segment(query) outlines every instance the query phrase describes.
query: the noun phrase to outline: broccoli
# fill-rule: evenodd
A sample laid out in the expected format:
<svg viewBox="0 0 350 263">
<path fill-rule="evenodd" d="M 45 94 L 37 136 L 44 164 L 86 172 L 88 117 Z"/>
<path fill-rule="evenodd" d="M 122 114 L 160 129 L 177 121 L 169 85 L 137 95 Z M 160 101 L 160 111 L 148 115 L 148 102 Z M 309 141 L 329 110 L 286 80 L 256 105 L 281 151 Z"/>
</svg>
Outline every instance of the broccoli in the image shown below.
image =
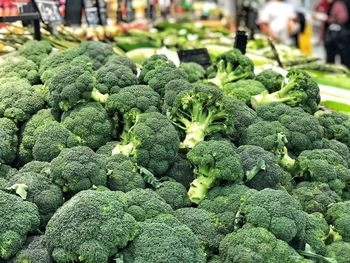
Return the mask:
<svg viewBox="0 0 350 263">
<path fill-rule="evenodd" d="M 266 92 L 256 95 L 251 98 L 251 103 L 253 108 L 256 109 L 259 105 L 274 102 L 282 102 L 293 107 L 301 107 L 306 111 L 312 114 L 317 111 L 320 100 L 320 92 L 319 88 L 317 84 L 306 72 L 296 69 L 290 69 L 287 75 L 288 83 L 281 86 L 281 89 L 273 93 L 269 94 Z"/>
<path fill-rule="evenodd" d="M 38 66 L 32 61 L 27 59 L 27 58 L 18 56 L 20 57 L 13 57 L 9 59 L 6 60 L 0 64 L 0 75 L 2 78 L 7 77 L 17 77 L 21 79 L 26 79 L 31 85 L 39 83 Z"/>
<path fill-rule="evenodd" d="M 186 90 L 190 90 L 192 89 L 192 85 L 187 80 L 183 79 L 175 79 L 166 84 L 165 86 L 164 99 L 163 97 L 164 102 L 162 108 L 162 110 L 163 114 L 167 114 L 168 111 L 170 111 L 174 104 L 177 95 L 181 92 Z"/>
<path fill-rule="evenodd" d="M 206 253 L 207 257 L 208 258 L 218 251 L 220 241 L 221 241 L 224 236 L 218 231 L 216 215 L 207 211 L 203 209 L 195 208 L 182 208 L 175 211 L 175 215 L 178 220 L 189 227 L 199 240 L 203 249 Z"/>
<path fill-rule="evenodd" d="M 210 79 L 209 78 L 209 82 L 217 85 L 220 89 L 224 87 L 224 85 L 233 82 L 237 81 L 241 79 L 250 79 L 254 78 L 254 65 L 252 61 L 247 57 L 242 54 L 238 49 L 234 49 L 224 53 L 220 55 L 215 59 L 214 64 L 211 69 L 207 70 L 210 71 L 216 72 L 209 75 Z"/>
<path fill-rule="evenodd" d="M 25 201 L 21 198 L 17 196 L 10 194 L 4 192 L 0 190 L 0 259 L 5 261 L 9 259 L 13 256 L 20 250 L 26 239 L 28 234 L 33 232 L 39 228 L 40 218 L 37 206 L 35 204 Z"/>
<path fill-rule="evenodd" d="M 37 65 L 40 66 L 41 61 L 44 59 L 51 53 L 52 49 L 51 45 L 47 42 L 46 41 L 28 40 L 24 45 L 19 48 L 18 53 L 19 56 L 24 57 L 32 61 Z"/>
<path fill-rule="evenodd" d="M 187 74 L 187 78 L 189 82 L 193 83 L 198 81 L 204 79 L 206 74 L 206 70 L 199 64 L 192 62 L 189 62 L 185 63 L 181 63 L 179 67 L 181 69 Z"/>
<path fill-rule="evenodd" d="M 157 175 L 163 175 L 174 162 L 179 148 L 179 140 L 178 135 L 175 129 L 167 119 L 166 117 L 159 113 L 155 112 L 151 112 L 149 113 L 145 113 L 139 114 L 133 126 L 128 132 L 122 134 L 121 142 L 112 150 L 112 154 L 118 154 L 120 153 L 134 158 L 139 166 L 145 167 Z"/>
<path fill-rule="evenodd" d="M 142 63 L 142 68 L 139 77 L 139 83 L 142 84 L 146 84 L 145 80 L 144 79 L 147 73 L 152 70 L 162 65 L 167 65 L 173 68 L 176 68 L 175 64 L 171 61 L 164 55 L 152 55 L 152 56 L 145 60 L 143 64 Z"/>
<path fill-rule="evenodd" d="M 5 164 L 0 163 L 0 190 L 6 190 L 6 189 L 8 186 L 8 180 L 13 176 L 18 173 L 17 169 Z"/>
<path fill-rule="evenodd" d="M 3 116 L 20 122 L 28 120 L 31 116 L 44 107 L 45 103 L 43 96 L 33 87 L 25 80 L 21 79 L 11 78 L 6 82 L 0 85 L 0 117 Z"/>
<path fill-rule="evenodd" d="M 323 138 L 322 141 L 322 148 L 325 149 L 330 149 L 336 152 L 347 162 L 349 167 L 350 167 L 350 150 L 347 145 L 334 139 L 330 140 Z"/>
<path fill-rule="evenodd" d="M 79 137 L 72 133 L 61 124 L 57 122 L 50 122 L 41 130 L 36 134 L 35 138 L 36 138 L 32 151 L 33 159 L 39 161 L 43 161 L 50 162 L 54 158 L 59 155 L 59 154 L 64 148 L 68 148 L 80 145 L 81 141 Z"/>
<path fill-rule="evenodd" d="M 187 226 L 181 223 L 172 215 L 160 215 L 141 224 L 141 232 L 125 250 L 122 255 L 125 263 L 152 263 L 157 262 L 198 263 L 202 263 L 206 262 L 204 252 L 201 248 L 199 240 Z"/>
<path fill-rule="evenodd" d="M 245 79 L 232 83 L 229 83 L 224 85 L 222 89 L 223 93 L 227 96 L 232 96 L 237 98 L 241 101 L 248 105 L 250 105 L 251 97 L 258 94 L 262 93 L 265 89 L 264 85 L 259 82 L 255 80 Z"/>
<path fill-rule="evenodd" d="M 165 89 L 166 84 L 170 82 L 171 80 L 180 79 L 186 79 L 187 77 L 186 73 L 180 68 L 173 67 L 168 65 L 169 64 L 164 64 L 151 70 L 145 75 L 144 80 L 150 87 L 160 94 L 161 97 L 164 97 Z"/>
<path fill-rule="evenodd" d="M 29 238 L 28 239 L 25 245 L 16 255 L 13 259 L 13 263 L 53 263 L 52 257 L 51 256 L 49 252 L 45 246 L 44 236 L 42 235 L 40 236 L 33 236 Z"/>
<path fill-rule="evenodd" d="M 228 184 L 224 186 L 219 186 L 215 187 L 208 191 L 207 195 L 205 199 L 199 203 L 198 208 L 203 209 L 209 212 L 214 213 L 217 217 L 217 224 L 219 228 L 219 231 L 225 235 L 233 231 L 234 230 L 235 218 L 240 206 L 240 201 L 243 196 L 249 191 L 253 191 L 255 190 L 250 190 L 247 186 L 239 184 Z"/>
<path fill-rule="evenodd" d="M 108 142 L 104 145 L 99 148 L 96 152 L 97 153 L 105 156 L 108 157 L 112 155 L 112 151 L 114 148 L 118 143 L 118 141 L 110 141 Z"/>
<path fill-rule="evenodd" d="M 107 263 L 110 258 L 120 249 L 126 246 L 129 241 L 134 239 L 138 231 L 138 227 L 134 218 L 126 212 L 127 209 L 125 195 L 123 192 L 84 190 L 75 195 L 69 200 L 56 212 L 47 225 L 44 239 L 46 246 L 49 250 L 55 262 L 61 263 L 66 262 L 94 262 Z"/>
<path fill-rule="evenodd" d="M 25 164 L 25 165 L 20 168 L 19 173 L 25 173 L 30 172 L 37 173 L 43 175 L 44 175 L 49 178 L 50 176 L 51 163 L 47 162 L 37 161 L 32 161 Z"/>
<path fill-rule="evenodd" d="M 241 203 L 237 217 L 237 226 L 251 225 L 255 227 L 262 227 L 267 229 L 278 238 L 288 243 L 294 240 L 305 240 L 305 233 L 306 225 L 308 220 L 307 215 L 302 209 L 301 204 L 285 191 L 281 190 L 263 189 L 264 190 L 251 192 L 242 198 Z"/>
<path fill-rule="evenodd" d="M 241 158 L 243 167 L 246 177 L 246 185 L 257 190 L 261 190 L 265 188 L 277 188 L 279 185 L 284 172 L 282 168 L 278 164 L 275 156 L 270 152 L 266 151 L 262 148 L 258 146 L 250 145 L 243 145 L 238 148 L 238 152 Z"/>
<path fill-rule="evenodd" d="M 18 142 L 18 138 L 17 133 L 18 129 L 16 125 L 12 120 L 5 118 L 0 118 L 0 163 L 11 163 L 15 160 L 17 152 Z"/>
<path fill-rule="evenodd" d="M 107 184 L 108 188 L 114 191 L 118 191 L 127 192 L 133 189 L 138 188 L 145 188 L 145 183 L 143 178 L 138 172 L 138 168 L 129 157 L 120 154 L 116 154 L 108 157 L 106 162 L 107 174 Z"/>
<path fill-rule="evenodd" d="M 21 171 L 21 172 L 15 175 L 9 179 L 8 186 L 10 187 L 14 185 L 25 185 L 26 187 L 23 198 L 28 201 L 32 202 L 38 206 L 41 221 L 40 226 L 44 230 L 47 223 L 54 213 L 63 203 L 63 195 L 61 190 L 58 186 L 54 185 L 48 177 L 44 175 L 32 172 L 25 172 Z"/>
<path fill-rule="evenodd" d="M 325 131 L 325 134 L 324 134 L 327 139 L 335 139 L 345 144 L 349 147 L 350 147 L 350 118 L 347 114 L 340 112 L 333 112 L 331 113 L 324 113 L 319 115 L 318 117 L 320 124 L 324 127 Z"/>
<path fill-rule="evenodd" d="M 197 85 L 191 90 L 181 92 L 177 95 L 171 112 L 168 114 L 170 119 L 176 126 L 185 131 L 186 135 L 184 140 L 180 143 L 180 148 L 192 148 L 199 142 L 203 141 L 208 136 L 215 133 L 220 132 L 227 135 L 232 135 L 234 132 L 232 113 L 227 110 L 231 108 L 228 100 L 225 100 L 221 92 L 215 88 L 204 85 Z"/>
<path fill-rule="evenodd" d="M 276 238 L 275 236 L 264 228 L 260 227 L 245 227 L 229 234 L 221 241 L 219 249 L 220 251 L 220 258 L 222 263 L 243 263 L 268 262 L 272 263 L 287 262 L 295 262 L 293 263 L 301 262 L 302 257 L 292 248 L 285 242 Z"/>
<path fill-rule="evenodd" d="M 334 258 L 337 262 L 338 263 L 347 263 L 349 262 L 350 254 L 350 243 L 342 241 L 338 241 L 332 243 L 326 247 L 327 255 L 329 257 Z"/>
<path fill-rule="evenodd" d="M 103 94 L 117 94 L 121 90 L 126 87 L 137 84 L 137 76 L 133 73 L 131 69 L 126 66 L 119 64 L 111 64 L 109 63 L 99 68 L 95 73 L 96 81 L 96 89 Z"/>
<path fill-rule="evenodd" d="M 340 202 L 342 201 L 339 195 L 332 190 L 330 188 L 327 183 L 315 182 L 300 182 L 292 192 L 292 196 L 302 204 L 304 212 L 311 213 L 318 212 L 324 214 L 327 212 L 328 207 L 334 203 Z"/>
<path fill-rule="evenodd" d="M 272 93 L 277 91 L 280 90 L 285 78 L 282 75 L 275 71 L 271 70 L 265 70 L 256 75 L 255 80 L 256 80 L 262 83 L 269 93 Z"/>
<path fill-rule="evenodd" d="M 299 174 L 303 179 L 305 181 L 315 181 L 325 183 L 327 183 L 334 192 L 341 196 L 343 192 L 347 186 L 350 180 L 350 171 L 348 168 L 347 164 L 341 156 L 337 153 L 332 150 L 328 149 L 317 149 L 315 150 L 307 150 L 302 152 L 298 157 L 298 164 Z"/>
<path fill-rule="evenodd" d="M 350 201 L 345 201 L 343 202 L 339 202 L 331 205 L 327 212 L 326 217 L 328 223 L 332 225 L 337 233 L 341 236 L 344 241 L 349 242 L 350 240 Z"/>
<path fill-rule="evenodd" d="M 61 187 L 64 192 L 76 193 L 80 191 L 89 189 L 93 186 L 106 185 L 107 177 L 106 165 L 104 157 L 95 153 L 89 148 L 85 146 L 78 146 L 76 147 L 63 149 L 57 157 L 52 160 L 51 165 L 51 175 L 53 182 Z"/>
<path fill-rule="evenodd" d="M 63 113 L 61 120 L 62 125 L 73 133 L 81 138 L 81 144 L 89 147 L 94 150 L 105 144 L 110 141 L 113 133 L 113 128 L 112 121 L 109 119 L 106 111 L 101 104 L 94 102 L 78 104 L 74 109 Z"/>
<path fill-rule="evenodd" d="M 155 192 L 167 202 L 173 209 L 177 209 L 190 206 L 191 203 L 187 195 L 187 191 L 185 187 L 181 183 L 169 181 L 165 181 L 167 182 L 163 182 L 159 188 L 155 189 Z"/>
<path fill-rule="evenodd" d="M 20 143 L 18 152 L 19 158 L 24 164 L 32 160 L 33 160 L 32 150 L 35 144 L 37 134 L 41 131 L 45 129 L 46 125 L 54 121 L 58 120 L 58 117 L 54 113 L 53 109 L 41 109 L 36 114 L 32 115 L 30 119 L 26 122 L 24 124 L 21 129 L 20 134 Z"/>
<path fill-rule="evenodd" d="M 273 103 L 259 105 L 256 109 L 257 115 L 262 119 L 266 121 L 278 121 L 281 116 L 290 112 L 292 108 L 289 106 L 283 103 L 279 102 L 271 102 Z"/>
<path fill-rule="evenodd" d="M 114 53 L 112 46 L 108 44 L 102 42 L 94 41 L 85 41 L 87 42 L 83 42 L 76 48 L 78 48 L 81 55 L 83 55 L 87 56 L 92 60 L 93 64 L 93 70 L 97 70 L 107 63 L 109 56 L 112 56 Z"/>
<path fill-rule="evenodd" d="M 132 72 L 136 75 L 137 75 L 137 68 L 135 64 L 131 59 L 126 56 L 110 55 L 112 56 L 109 56 L 106 64 L 124 65 L 125 66 L 131 69 Z"/>
</svg>

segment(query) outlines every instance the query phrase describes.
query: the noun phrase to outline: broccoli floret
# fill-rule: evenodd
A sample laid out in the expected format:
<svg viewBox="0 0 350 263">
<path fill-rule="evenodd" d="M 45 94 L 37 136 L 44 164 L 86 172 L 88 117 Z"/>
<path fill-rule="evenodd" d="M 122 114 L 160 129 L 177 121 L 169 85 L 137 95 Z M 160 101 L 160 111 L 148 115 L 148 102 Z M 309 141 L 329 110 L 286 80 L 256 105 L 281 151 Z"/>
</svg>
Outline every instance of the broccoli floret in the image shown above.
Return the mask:
<svg viewBox="0 0 350 263">
<path fill-rule="evenodd" d="M 199 240 L 187 226 L 181 223 L 172 215 L 162 215 L 147 221 L 141 224 L 141 229 L 140 233 L 126 249 L 123 254 L 124 263 L 152 263 L 157 262 L 198 263 L 202 263 L 206 262 L 205 258 L 205 254 L 201 248 Z"/>
<path fill-rule="evenodd" d="M 265 188 L 276 188 L 278 187 L 284 172 L 282 168 L 278 164 L 275 156 L 273 153 L 266 151 L 262 148 L 258 146 L 250 145 L 243 145 L 238 148 L 238 152 L 241 158 L 243 167 L 246 177 L 246 185 L 257 190 L 261 190 Z"/>
<path fill-rule="evenodd" d="M 166 203 L 164 199 L 157 194 L 157 193 L 150 189 L 134 189 L 126 193 L 128 207 L 127 211 L 139 222 L 145 221 L 146 220 L 157 216 L 163 214 L 172 214 L 173 211 L 170 205 Z"/>
<path fill-rule="evenodd" d="M 131 69 L 134 74 L 136 75 L 137 73 L 137 68 L 135 64 L 131 59 L 126 56 L 110 55 L 112 56 L 109 56 L 106 64 L 124 65 L 125 66 Z"/>
<path fill-rule="evenodd" d="M 137 233 L 138 227 L 134 218 L 126 212 L 127 208 L 126 203 L 125 194 L 121 192 L 85 190 L 75 195 L 62 206 L 54 215 L 48 223 L 45 234 L 45 243 L 51 254 L 55 262 L 94 262 L 107 263 L 110 257 L 116 253 L 118 249 L 125 247 L 130 240 L 133 240 Z"/>
<path fill-rule="evenodd" d="M 323 138 L 322 141 L 323 146 L 321 147 L 324 149 L 330 149 L 338 153 L 348 164 L 349 167 L 350 165 L 350 150 L 347 145 L 334 139 L 330 140 Z"/>
<path fill-rule="evenodd" d="M 80 48 L 80 53 L 83 55 L 87 56 L 92 60 L 93 64 L 93 70 L 97 70 L 103 66 L 108 60 L 109 56 L 113 55 L 114 53 L 112 46 L 108 44 L 102 42 L 94 41 L 88 41 L 81 43 L 78 47 L 79 50 Z"/>
<path fill-rule="evenodd" d="M 291 247 L 285 242 L 276 238 L 275 236 L 264 228 L 260 227 L 245 227 L 229 234 L 220 242 L 220 258 L 222 263 L 242 263 L 269 262 L 273 263 L 284 262 L 295 262 L 293 263 L 301 262 L 302 257 Z"/>
<path fill-rule="evenodd" d="M 108 142 L 104 145 L 99 148 L 96 152 L 97 153 L 105 156 L 108 157 L 112 155 L 112 151 L 114 148 L 118 143 L 118 141 L 110 141 Z"/>
<path fill-rule="evenodd" d="M 44 236 L 40 236 L 33 236 L 29 238 L 28 239 L 25 245 L 16 255 L 13 259 L 13 263 L 53 263 L 52 257 L 51 256 L 49 252 L 45 246 Z"/>
<path fill-rule="evenodd" d="M 243 181 L 244 174 L 240 157 L 231 143 L 226 141 L 209 141 L 207 142 L 200 142 L 192 149 L 187 154 L 187 158 L 194 164 L 195 168 L 194 172 L 196 179 L 192 182 L 188 192 L 189 197 L 192 202 L 198 204 L 206 197 L 208 190 L 222 181 L 239 182 Z"/>
<path fill-rule="evenodd" d="M 330 113 L 324 113 L 318 116 L 319 121 L 322 126 L 324 127 L 325 131 L 325 137 L 328 139 L 335 139 L 345 144 L 349 147 L 350 147 L 350 118 L 347 114 L 340 112 L 334 112 Z"/>
<path fill-rule="evenodd" d="M 188 160 L 187 159 L 185 154 L 180 152 L 179 152 L 175 159 L 174 163 L 168 170 L 165 174 L 164 176 L 173 179 L 178 182 L 185 186 L 186 190 L 190 187 L 190 183 L 195 179 L 193 172 L 193 168 L 190 161 Z"/>
<path fill-rule="evenodd" d="M 58 186 L 54 185 L 51 181 L 47 176 L 32 172 L 25 172 L 21 171 L 21 172 L 9 179 L 8 187 L 15 185 L 26 185 L 25 189 L 24 196 L 22 194 L 22 198 L 28 201 L 32 202 L 38 206 L 41 222 L 40 226 L 43 230 L 47 223 L 54 213 L 63 203 L 63 195 L 61 190 Z"/>
<path fill-rule="evenodd" d="M 21 198 L 17 196 L 10 194 L 4 192 L 0 190 L 0 260 L 6 261 L 17 253 L 25 242 L 28 233 L 31 233 L 38 229 L 40 221 L 40 218 L 37 206 L 30 202 L 25 201 Z"/>
<path fill-rule="evenodd" d="M 285 191 L 269 189 L 264 189 L 260 191 L 255 191 L 248 194 L 241 200 L 241 204 L 238 215 L 237 224 L 242 226 L 247 224 L 256 227 L 261 227 L 265 228 L 275 235 L 278 238 L 288 243 L 293 241 L 293 239 L 298 240 L 304 240 L 305 236 L 305 231 L 308 218 L 306 213 L 302 209 L 302 205 Z"/>
<path fill-rule="evenodd" d="M 41 130 L 35 135 L 36 139 L 34 145 L 32 149 L 33 159 L 38 161 L 42 161 L 49 162 L 54 158 L 59 155 L 59 154 L 64 148 L 68 148 L 80 145 L 81 141 L 79 137 L 72 133 L 61 124 L 55 121 L 49 123 Z"/>
<path fill-rule="evenodd" d="M 187 195 L 187 191 L 185 187 L 181 183 L 169 181 L 165 181 L 167 182 L 163 182 L 159 188 L 155 189 L 155 192 L 167 202 L 173 209 L 177 209 L 185 207 L 190 206 L 191 203 Z"/>
<path fill-rule="evenodd" d="M 33 87 L 25 80 L 13 78 L 0 85 L 0 115 L 21 122 L 29 119 L 31 115 L 35 114 L 38 111 L 44 107 L 45 103 L 43 96 Z"/>
<path fill-rule="evenodd" d="M 120 144 L 119 144 L 113 149 L 112 154 L 118 154 L 120 153 L 134 158 L 139 166 L 145 167 L 157 175 L 163 175 L 174 162 L 179 148 L 179 139 L 176 130 L 168 120 L 166 117 L 159 113 L 155 112 L 151 112 L 149 113 L 145 113 L 139 114 L 135 123 L 128 133 L 123 133 Z"/>
<path fill-rule="evenodd" d="M 350 239 L 350 201 L 343 201 L 345 202 L 340 202 L 333 204 L 332 205 L 328 210 L 326 216 L 327 221 L 330 225 L 334 226 L 335 231 L 341 235 L 343 240 L 349 243 Z"/>
<path fill-rule="evenodd" d="M 46 125 L 58 119 L 55 115 L 52 109 L 42 109 L 35 114 L 22 126 L 20 134 L 19 158 L 24 164 L 32 160 L 33 160 L 32 151 L 35 144 L 36 139 L 36 135 L 41 131 L 45 129 Z"/>
<path fill-rule="evenodd" d="M 195 208 L 182 208 L 175 211 L 175 215 L 178 220 L 189 227 L 199 240 L 203 249 L 206 253 L 207 257 L 208 258 L 218 251 L 219 244 L 224 236 L 218 231 L 216 215 L 207 211 L 203 209 Z"/>
<path fill-rule="evenodd" d="M 113 126 L 111 120 L 109 119 L 106 111 L 101 104 L 93 102 L 80 104 L 70 111 L 64 112 L 61 118 L 62 120 L 61 124 L 73 133 L 81 138 L 81 144 L 89 147 L 94 150 L 105 144 L 110 141 L 113 133 Z"/>
<path fill-rule="evenodd" d="M 278 121 L 280 117 L 281 116 L 285 114 L 290 112 L 291 108 L 291 107 L 283 103 L 279 102 L 274 102 L 267 104 L 263 104 L 259 105 L 256 109 L 257 115 L 262 119 L 266 121 Z"/>
<path fill-rule="evenodd" d="M 264 85 L 265 89 L 267 89 L 269 93 L 272 93 L 277 91 L 280 90 L 285 78 L 279 73 L 275 71 L 271 70 L 264 70 L 257 75 L 255 79 L 260 82 Z"/>
<path fill-rule="evenodd" d="M 17 133 L 18 129 L 16 125 L 12 120 L 5 118 L 0 118 L 0 163 L 11 163 L 15 160 L 17 152 L 18 142 L 18 138 Z"/>
<path fill-rule="evenodd" d="M 303 179 L 305 181 L 315 181 L 325 183 L 329 185 L 331 189 L 341 196 L 343 191 L 347 186 L 350 179 L 350 171 L 348 168 L 347 164 L 341 156 L 337 153 L 332 150 L 328 149 L 317 149 L 315 150 L 307 150 L 302 152 L 298 157 L 298 162 L 299 174 Z"/>
<path fill-rule="evenodd" d="M 223 86 L 222 90 L 225 95 L 228 96 L 232 96 L 237 98 L 241 101 L 248 105 L 250 105 L 251 97 L 258 94 L 262 93 L 265 89 L 264 85 L 259 82 L 255 80 L 248 80 L 244 79 L 233 83 L 229 83 Z"/>
<path fill-rule="evenodd" d="M 118 191 L 127 192 L 133 189 L 138 188 L 145 188 L 145 183 L 143 177 L 138 173 L 138 169 L 135 163 L 128 157 L 120 154 L 116 154 L 108 157 L 106 162 L 107 174 L 107 184 L 108 188 L 114 191 Z"/>
<path fill-rule="evenodd" d="M 31 85 L 39 83 L 38 67 L 34 62 L 24 57 L 13 57 L 9 59 L 7 59 L 3 62 L 0 65 L 0 75 L 2 78 L 7 77 L 17 77 L 19 78 L 28 80 Z"/>
<path fill-rule="evenodd" d="M 160 94 L 161 97 L 164 97 L 165 89 L 166 84 L 167 84 L 171 81 L 177 79 L 186 79 L 187 75 L 186 74 L 182 69 L 170 66 L 168 64 L 164 64 L 151 70 L 145 75 L 144 80 L 150 87 Z"/>
<path fill-rule="evenodd" d="M 6 190 L 6 189 L 8 186 L 8 180 L 13 176 L 18 173 L 17 169 L 5 164 L 0 163 L 0 190 Z"/>
<path fill-rule="evenodd" d="M 171 61 L 164 55 L 152 55 L 150 58 L 146 59 L 142 65 L 142 68 L 139 77 L 139 83 L 144 84 L 146 83 L 144 79 L 147 73 L 152 70 L 164 64 L 165 65 L 167 65 L 173 68 L 176 68 L 175 64 Z"/>
<path fill-rule="evenodd" d="M 169 111 L 170 111 L 174 104 L 177 95 L 181 92 L 186 90 L 190 90 L 192 89 L 192 85 L 187 80 L 183 79 L 175 79 L 166 84 L 164 90 L 165 88 L 164 99 L 163 97 L 164 102 L 162 107 L 162 111 L 164 115 L 165 114 Z"/>
<path fill-rule="evenodd" d="M 234 230 L 235 218 L 240 206 L 240 201 L 242 196 L 246 194 L 250 190 L 247 186 L 239 184 L 227 184 L 229 185 L 215 187 L 208 191 L 206 198 L 200 203 L 199 202 L 198 208 L 203 209 L 207 211 L 215 214 L 218 218 L 218 224 L 220 232 L 226 235 Z"/>
<path fill-rule="evenodd" d="M 119 64 L 111 64 L 109 63 L 99 68 L 95 73 L 96 81 L 96 89 L 103 94 L 117 94 L 121 90 L 126 87 L 137 84 L 137 76 L 133 73 L 131 69 L 126 66 Z"/>
<path fill-rule="evenodd" d="M 306 111 L 312 114 L 317 111 L 320 100 L 320 91 L 317 83 L 305 72 L 297 69 L 293 69 L 288 72 L 287 76 L 288 80 L 287 84 L 283 84 L 280 90 L 270 94 L 264 92 L 251 98 L 251 104 L 255 110 L 259 105 L 274 102 L 280 102 L 284 103 L 293 107 L 301 107 Z"/>
<path fill-rule="evenodd" d="M 189 82 L 193 83 L 198 81 L 204 79 L 206 74 L 206 70 L 199 64 L 192 62 L 189 62 L 185 63 L 181 63 L 179 67 L 181 69 L 187 74 L 187 78 Z"/>
<path fill-rule="evenodd" d="M 19 173 L 24 173 L 31 172 L 41 174 L 47 176 L 45 177 L 49 177 L 50 175 L 51 163 L 47 162 L 37 161 L 32 161 L 27 163 L 22 167 L 20 168 Z"/>
<path fill-rule="evenodd" d="M 325 214 L 329 206 L 334 203 L 340 202 L 342 201 L 339 195 L 334 192 L 326 183 L 314 182 L 300 182 L 297 186 L 292 192 L 292 196 L 302 204 L 304 212 L 311 213 L 317 212 Z"/>
<path fill-rule="evenodd" d="M 52 160 L 51 165 L 51 176 L 54 183 L 62 187 L 63 191 L 74 193 L 91 188 L 93 186 L 106 185 L 107 177 L 105 158 L 102 156 L 95 153 L 89 148 L 85 146 L 78 146 L 76 147 L 63 149 L 57 157 Z"/>
<path fill-rule="evenodd" d="M 254 65 L 252 61 L 247 57 L 242 54 L 238 49 L 234 49 L 224 53 L 217 57 L 212 67 L 212 71 L 216 72 L 214 76 L 211 74 L 209 81 L 210 82 L 218 86 L 220 89 L 224 87 L 225 84 L 243 79 L 250 79 L 254 78 Z"/>
<path fill-rule="evenodd" d="M 350 254 L 350 243 L 342 241 L 338 241 L 332 243 L 326 247 L 327 252 L 327 256 L 333 258 L 338 262 L 336 263 L 347 263 L 349 262 Z"/>
<path fill-rule="evenodd" d="M 28 40 L 24 45 L 20 47 L 18 51 L 18 55 L 26 58 L 32 61 L 37 65 L 40 66 L 41 61 L 44 59 L 51 53 L 52 49 L 51 45 L 47 42 L 46 41 Z"/>
<path fill-rule="evenodd" d="M 199 85 L 190 90 L 181 92 L 177 95 L 172 109 L 168 116 L 174 124 L 186 133 L 185 139 L 180 143 L 180 148 L 192 148 L 199 142 L 203 141 L 208 136 L 220 132 L 229 136 L 234 133 L 233 121 L 234 122 L 230 109 L 232 108 L 228 101 L 224 99 L 222 93 L 217 89 L 210 86 L 203 85 Z"/>
</svg>

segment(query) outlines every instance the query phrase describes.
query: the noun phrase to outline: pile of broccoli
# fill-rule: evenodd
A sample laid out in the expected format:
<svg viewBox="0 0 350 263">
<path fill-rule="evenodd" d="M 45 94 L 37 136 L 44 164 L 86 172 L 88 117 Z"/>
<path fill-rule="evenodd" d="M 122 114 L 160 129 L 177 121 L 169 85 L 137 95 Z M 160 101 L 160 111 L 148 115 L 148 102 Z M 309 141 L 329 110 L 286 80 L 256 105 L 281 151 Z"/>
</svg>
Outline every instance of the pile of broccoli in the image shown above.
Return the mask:
<svg viewBox="0 0 350 263">
<path fill-rule="evenodd" d="M 348 263 L 350 255 L 350 117 L 343 113 L 318 111 L 320 96 L 316 82 L 301 70 L 289 70 L 287 79 L 270 69 L 255 76 L 253 62 L 237 50 L 231 50 L 217 57 L 207 70 L 195 63 L 181 63 L 178 67 L 164 55 L 151 55 L 139 68 L 129 58 L 115 54 L 110 44 L 90 41 L 64 51 L 54 51 L 47 42 L 29 41 L 14 56 L 0 64 L 0 262 L 27 263 L 110 263 L 254 263 L 259 262 L 282 263 Z"/>
</svg>

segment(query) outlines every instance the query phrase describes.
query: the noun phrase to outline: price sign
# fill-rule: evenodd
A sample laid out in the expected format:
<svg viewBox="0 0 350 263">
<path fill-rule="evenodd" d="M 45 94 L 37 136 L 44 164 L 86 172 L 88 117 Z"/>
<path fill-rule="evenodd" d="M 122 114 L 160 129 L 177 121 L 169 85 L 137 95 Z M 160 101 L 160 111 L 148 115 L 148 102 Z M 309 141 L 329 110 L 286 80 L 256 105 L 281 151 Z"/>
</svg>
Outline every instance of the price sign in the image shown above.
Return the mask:
<svg viewBox="0 0 350 263">
<path fill-rule="evenodd" d="M 55 1 L 56 0 L 36 0 L 34 1 L 37 7 L 43 21 L 48 24 L 61 24 L 62 22 L 62 18 L 60 14 L 59 9 Z"/>
<path fill-rule="evenodd" d="M 205 48 L 201 48 L 199 49 L 185 50 L 181 50 L 177 51 L 179 58 L 181 62 L 194 62 L 199 64 L 205 68 L 209 67 L 211 64 L 211 60 L 207 49 Z"/>
</svg>

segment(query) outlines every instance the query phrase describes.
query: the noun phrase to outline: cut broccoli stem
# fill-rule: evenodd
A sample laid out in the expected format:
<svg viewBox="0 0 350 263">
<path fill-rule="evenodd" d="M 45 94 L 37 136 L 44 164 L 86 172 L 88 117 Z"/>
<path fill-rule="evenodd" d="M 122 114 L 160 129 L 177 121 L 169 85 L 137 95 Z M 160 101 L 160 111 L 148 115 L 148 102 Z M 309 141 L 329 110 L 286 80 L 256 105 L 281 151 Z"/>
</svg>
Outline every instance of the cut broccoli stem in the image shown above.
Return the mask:
<svg viewBox="0 0 350 263">
<path fill-rule="evenodd" d="M 198 204 L 204 199 L 208 191 L 212 186 L 214 182 L 215 177 L 213 176 L 207 177 L 203 175 L 200 175 L 192 182 L 188 191 L 188 194 L 189 198 L 193 203 Z"/>
<path fill-rule="evenodd" d="M 125 144 L 119 144 L 115 147 L 114 147 L 112 151 L 112 155 L 118 154 L 122 154 L 126 156 L 130 156 L 134 150 L 134 144 L 130 142 L 131 143 Z"/>
<path fill-rule="evenodd" d="M 248 182 L 252 180 L 259 172 L 263 170 L 263 171 L 266 170 L 266 164 L 264 160 L 263 159 L 259 159 L 256 164 L 256 165 L 253 166 L 252 169 L 248 170 L 246 173 L 246 181 Z"/>
<path fill-rule="evenodd" d="M 326 245 L 328 245 L 334 242 L 338 241 L 342 241 L 343 239 L 343 237 L 337 232 L 335 230 L 333 226 L 330 226 L 330 230 L 327 236 L 324 241 Z"/>
<path fill-rule="evenodd" d="M 107 103 L 106 102 L 109 96 L 109 94 L 103 94 L 99 92 L 96 88 L 93 88 L 92 92 L 91 93 L 91 98 L 97 102 L 103 103 Z"/>
<path fill-rule="evenodd" d="M 284 147 L 284 151 L 282 152 L 286 153 L 279 159 L 279 163 L 281 166 L 282 167 L 293 174 L 294 174 L 295 169 L 295 165 L 296 161 L 289 156 L 286 147 Z"/>
</svg>

